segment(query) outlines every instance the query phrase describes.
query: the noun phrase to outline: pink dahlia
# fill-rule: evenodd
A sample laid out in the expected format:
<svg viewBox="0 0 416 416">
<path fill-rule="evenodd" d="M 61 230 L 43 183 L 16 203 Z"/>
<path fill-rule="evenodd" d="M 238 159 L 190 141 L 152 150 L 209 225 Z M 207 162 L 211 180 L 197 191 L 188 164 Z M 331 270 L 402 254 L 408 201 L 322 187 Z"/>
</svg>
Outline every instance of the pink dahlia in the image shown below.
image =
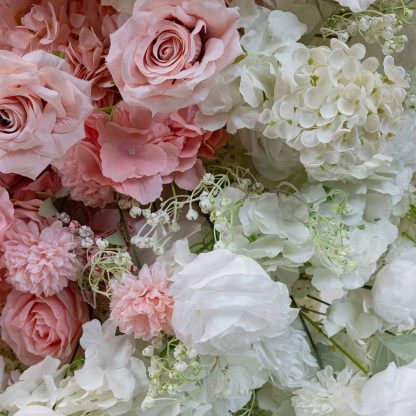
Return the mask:
<svg viewBox="0 0 416 416">
<path fill-rule="evenodd" d="M 77 279 L 80 267 L 74 252 L 77 246 L 74 235 L 70 233 L 68 229 L 63 227 L 61 221 L 56 221 L 46 228 L 40 229 L 39 225 L 31 221 L 27 223 L 17 219 L 14 225 L 7 234 L 2 249 L 4 254 L 3 261 L 7 270 L 6 281 L 21 292 L 29 292 L 38 296 L 42 295 L 51 296 L 63 290 L 70 282 Z"/>
<path fill-rule="evenodd" d="M 171 322 L 173 307 L 173 299 L 169 294 L 169 283 L 167 273 L 164 267 L 156 263 L 149 268 L 146 264 L 140 271 L 138 278 L 131 275 L 123 275 L 123 281 L 111 284 L 112 301 L 110 306 L 111 310 L 111 319 L 118 323 L 120 329 L 123 333 L 135 335 L 134 337 L 148 341 L 155 337 L 159 336 L 162 330 L 168 333 L 173 333 Z"/>
</svg>

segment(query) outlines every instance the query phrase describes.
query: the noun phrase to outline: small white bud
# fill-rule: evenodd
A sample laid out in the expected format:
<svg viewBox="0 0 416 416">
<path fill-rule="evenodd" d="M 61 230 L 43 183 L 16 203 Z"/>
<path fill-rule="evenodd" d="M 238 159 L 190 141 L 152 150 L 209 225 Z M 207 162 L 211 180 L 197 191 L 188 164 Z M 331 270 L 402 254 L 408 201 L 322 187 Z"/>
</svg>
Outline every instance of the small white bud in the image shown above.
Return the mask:
<svg viewBox="0 0 416 416">
<path fill-rule="evenodd" d="M 109 242 L 105 239 L 99 238 L 96 239 L 96 244 L 99 249 L 104 250 L 109 246 Z"/>
<path fill-rule="evenodd" d="M 154 354 L 154 348 L 152 346 L 148 346 L 143 349 L 142 354 L 145 357 L 152 357 Z"/>
<path fill-rule="evenodd" d="M 198 219 L 198 213 L 194 209 L 190 208 L 187 213 L 186 215 L 186 219 L 190 221 L 194 221 Z"/>
<path fill-rule="evenodd" d="M 90 248 L 93 246 L 94 242 L 92 238 L 90 237 L 84 237 L 86 238 L 82 238 L 81 243 L 81 247 L 85 249 Z"/>
</svg>

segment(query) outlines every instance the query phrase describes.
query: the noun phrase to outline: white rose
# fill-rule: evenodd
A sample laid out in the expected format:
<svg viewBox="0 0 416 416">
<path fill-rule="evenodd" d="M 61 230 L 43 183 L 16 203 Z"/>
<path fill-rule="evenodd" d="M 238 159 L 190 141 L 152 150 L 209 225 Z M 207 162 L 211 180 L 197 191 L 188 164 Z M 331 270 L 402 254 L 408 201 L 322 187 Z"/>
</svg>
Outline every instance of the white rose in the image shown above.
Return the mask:
<svg viewBox="0 0 416 416">
<path fill-rule="evenodd" d="M 305 380 L 310 380 L 316 372 L 318 367 L 317 362 L 310 352 L 310 348 L 302 332 L 290 327 L 284 335 L 272 339 L 268 339 L 253 345 L 263 366 L 269 370 L 272 383 L 277 387 L 284 390 L 301 387 Z"/>
<path fill-rule="evenodd" d="M 387 369 L 373 376 L 364 386 L 361 393 L 361 405 L 357 413 L 362 416 L 414 416 L 416 413 L 416 397 L 414 393 L 416 382 L 416 360 L 414 362 L 408 365 L 397 368 L 394 363 L 390 363 Z"/>
<path fill-rule="evenodd" d="M 415 301 L 416 295 L 416 264 L 408 260 L 395 260 L 381 269 L 378 273 L 372 289 L 373 301 L 373 308 L 378 315 L 386 321 L 392 324 L 403 325 L 413 328 L 416 318 L 416 305 Z"/>
<path fill-rule="evenodd" d="M 176 335 L 185 345 L 192 346 L 201 354 L 217 355 L 247 347 L 255 342 L 281 335 L 286 331 L 290 323 L 296 318 L 297 310 L 290 308 L 290 301 L 287 288 L 284 284 L 272 281 L 265 271 L 253 260 L 247 257 L 235 254 L 228 250 L 219 249 L 214 251 L 198 255 L 196 259 L 172 276 L 171 292 L 175 301 L 172 322 Z"/>
</svg>

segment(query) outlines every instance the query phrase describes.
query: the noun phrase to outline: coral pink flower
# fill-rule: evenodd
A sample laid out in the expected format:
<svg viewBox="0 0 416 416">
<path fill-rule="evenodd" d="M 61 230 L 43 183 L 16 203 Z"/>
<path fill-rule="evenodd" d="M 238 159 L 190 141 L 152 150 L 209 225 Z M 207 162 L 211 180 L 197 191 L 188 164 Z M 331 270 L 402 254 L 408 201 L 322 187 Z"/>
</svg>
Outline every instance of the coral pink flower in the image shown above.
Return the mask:
<svg viewBox="0 0 416 416">
<path fill-rule="evenodd" d="M 62 59 L 42 51 L 33 52 L 22 57 L 9 51 L 0 51 L 0 172 L 5 173 L 16 173 L 34 179 L 51 163 L 58 163 L 70 147 L 83 138 L 84 134 L 83 124 L 92 109 L 90 97 L 90 83 L 78 79 L 66 72 L 67 66 Z"/>
<path fill-rule="evenodd" d="M 114 189 L 123 194 L 131 196 L 143 204 L 152 202 L 161 195 L 163 184 L 175 181 L 177 185 L 186 190 L 193 190 L 204 174 L 202 163 L 197 158 L 199 149 L 206 133 L 194 124 L 195 108 L 192 107 L 168 114 L 159 114 L 153 117 L 149 110 L 129 106 L 123 102 L 118 105 L 112 122 L 105 121 L 101 118 L 97 120 L 98 140 L 101 147 L 100 155 L 102 164 L 102 172 L 104 176 L 112 180 Z"/>
<path fill-rule="evenodd" d="M 68 151 L 65 157 L 63 167 L 59 172 L 61 176 L 63 185 L 69 189 L 71 198 L 76 201 L 81 201 L 87 206 L 103 208 L 113 200 L 114 191 L 112 188 L 112 181 L 104 177 L 102 173 L 100 154 L 100 147 L 87 140 L 83 140 Z M 87 126 L 86 131 L 92 134 L 97 133 Z"/>
<path fill-rule="evenodd" d="M 140 271 L 138 278 L 131 275 L 125 274 L 120 282 L 112 283 L 111 288 L 112 297 L 111 306 L 111 318 L 116 322 L 123 333 L 135 335 L 134 337 L 148 341 L 155 337 L 160 336 L 162 330 L 168 333 L 173 333 L 171 325 L 171 319 L 173 307 L 173 298 L 168 294 L 169 284 L 167 273 L 164 267 L 156 263 L 149 267 L 145 265 Z"/>
<path fill-rule="evenodd" d="M 205 135 L 198 153 L 198 156 L 208 159 L 212 160 L 216 159 L 216 151 L 220 148 L 224 146 L 231 137 L 224 129 L 221 129 L 216 131 L 207 133 Z"/>
<path fill-rule="evenodd" d="M 222 0 L 138 0 L 135 4 L 133 15 L 127 22 L 111 35 L 111 44 L 107 60 L 107 64 L 124 100 L 130 104 L 151 109 L 153 113 L 174 111 L 203 101 L 208 94 L 211 80 L 225 67 L 230 64 L 242 53 L 237 28 L 237 23 L 240 17 L 237 8 L 227 8 Z"/>
<path fill-rule="evenodd" d="M 19 291 L 32 293 L 38 296 L 42 295 L 49 296 L 56 294 L 68 285 L 70 281 L 75 281 L 78 277 L 80 266 L 74 251 L 78 245 L 73 234 L 68 229 L 63 227 L 61 221 L 56 221 L 44 229 L 39 229 L 38 225 L 31 221 L 27 223 L 21 220 L 16 220 L 15 224 L 8 232 L 2 247 L 4 264 L 7 269 L 6 281 Z"/>
<path fill-rule="evenodd" d="M 14 210 L 13 205 L 10 200 L 9 195 L 6 189 L 0 186 L 0 243 L 2 242 L 5 235 L 8 231 L 10 227 L 14 220 Z"/>
<path fill-rule="evenodd" d="M 33 365 L 41 361 L 44 357 L 49 356 L 59 359 L 64 363 L 71 358 L 82 331 L 82 324 L 88 321 L 88 308 L 82 300 L 79 290 L 75 285 L 71 285 L 56 295 L 48 297 L 38 297 L 34 295 L 13 290 L 8 296 L 0 318 L 1 337 L 15 352 L 20 361 L 27 365 Z"/>
</svg>

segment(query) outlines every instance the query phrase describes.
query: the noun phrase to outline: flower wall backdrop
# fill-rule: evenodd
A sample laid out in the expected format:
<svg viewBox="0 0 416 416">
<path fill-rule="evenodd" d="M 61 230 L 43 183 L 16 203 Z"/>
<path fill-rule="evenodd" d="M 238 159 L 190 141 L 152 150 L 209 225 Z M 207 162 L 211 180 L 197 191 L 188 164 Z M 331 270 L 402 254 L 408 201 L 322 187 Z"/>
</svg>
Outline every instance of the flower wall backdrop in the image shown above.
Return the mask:
<svg viewBox="0 0 416 416">
<path fill-rule="evenodd" d="M 0 416 L 416 416 L 416 0 L 1 0 L 0 5 Z"/>
</svg>

